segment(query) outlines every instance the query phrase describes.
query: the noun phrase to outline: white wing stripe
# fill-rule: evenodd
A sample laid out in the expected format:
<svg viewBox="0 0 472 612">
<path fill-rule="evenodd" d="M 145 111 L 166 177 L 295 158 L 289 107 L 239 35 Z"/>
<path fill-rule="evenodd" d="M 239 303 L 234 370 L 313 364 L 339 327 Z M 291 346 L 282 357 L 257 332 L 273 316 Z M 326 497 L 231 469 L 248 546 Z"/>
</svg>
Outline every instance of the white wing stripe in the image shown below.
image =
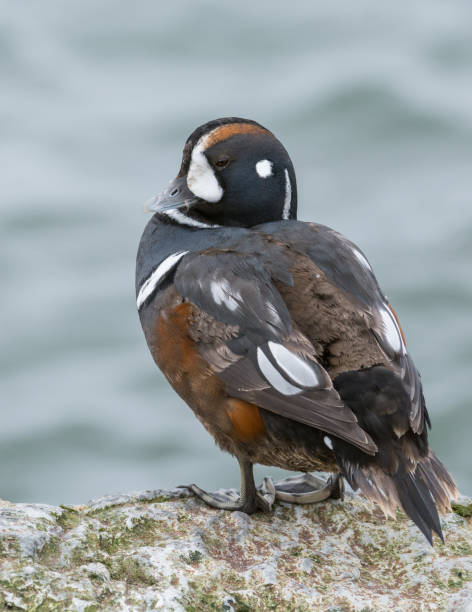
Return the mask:
<svg viewBox="0 0 472 612">
<path fill-rule="evenodd" d="M 239 305 L 238 300 L 241 301 L 241 296 L 239 292 L 233 291 L 229 283 L 225 278 L 219 281 L 212 281 L 210 287 L 211 294 L 213 299 L 217 305 L 223 304 L 232 311 L 235 311 Z"/>
<path fill-rule="evenodd" d="M 306 361 L 296 355 L 281 344 L 269 340 L 268 346 L 276 362 L 287 375 L 296 383 L 304 387 L 317 387 L 320 383 L 316 374 Z"/>
<path fill-rule="evenodd" d="M 259 367 L 262 373 L 270 384 L 278 391 L 284 395 L 294 395 L 301 392 L 302 390 L 289 383 L 283 377 L 272 364 L 259 346 L 257 349 L 257 358 Z"/>
<path fill-rule="evenodd" d="M 355 248 L 353 248 L 352 251 L 354 255 L 363 266 L 367 269 L 372 272 L 372 269 L 368 261 L 364 255 L 358 250 Z"/>
<path fill-rule="evenodd" d="M 172 269 L 184 255 L 188 253 L 188 251 L 180 251 L 169 256 L 161 262 L 142 285 L 139 291 L 137 299 L 137 306 L 139 310 L 148 297 L 151 295 L 159 283 Z"/>
<path fill-rule="evenodd" d="M 400 352 L 403 347 L 403 344 L 399 328 L 393 316 L 388 308 L 382 308 L 379 313 L 380 314 L 384 330 L 385 337 L 392 350 L 396 353 Z"/>
</svg>

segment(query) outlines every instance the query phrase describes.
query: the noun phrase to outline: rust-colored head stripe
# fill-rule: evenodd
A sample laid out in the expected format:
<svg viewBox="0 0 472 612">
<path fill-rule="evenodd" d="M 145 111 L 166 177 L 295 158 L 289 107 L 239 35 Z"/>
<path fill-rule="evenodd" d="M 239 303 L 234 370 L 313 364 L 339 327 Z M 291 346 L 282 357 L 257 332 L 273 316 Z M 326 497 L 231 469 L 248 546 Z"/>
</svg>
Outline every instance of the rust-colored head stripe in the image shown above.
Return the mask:
<svg viewBox="0 0 472 612">
<path fill-rule="evenodd" d="M 255 124 L 245 123 L 232 123 L 223 125 L 215 129 L 209 133 L 205 140 L 205 149 L 206 149 L 235 135 L 252 133 L 267 134 L 272 134 L 270 132 L 261 126 Z"/>
</svg>

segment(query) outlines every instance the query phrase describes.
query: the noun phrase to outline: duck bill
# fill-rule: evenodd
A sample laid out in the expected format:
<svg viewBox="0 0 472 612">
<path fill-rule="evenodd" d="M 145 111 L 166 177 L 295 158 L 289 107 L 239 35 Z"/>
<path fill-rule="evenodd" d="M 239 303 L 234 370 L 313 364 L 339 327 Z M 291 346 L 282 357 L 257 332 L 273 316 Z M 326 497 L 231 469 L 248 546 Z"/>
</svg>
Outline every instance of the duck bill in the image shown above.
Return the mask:
<svg viewBox="0 0 472 612">
<path fill-rule="evenodd" d="M 166 189 L 152 198 L 147 202 L 145 207 L 148 212 L 163 212 L 173 210 L 188 209 L 198 201 L 198 198 L 188 188 L 186 180 L 186 175 L 182 177 L 178 177 L 172 181 Z"/>
</svg>

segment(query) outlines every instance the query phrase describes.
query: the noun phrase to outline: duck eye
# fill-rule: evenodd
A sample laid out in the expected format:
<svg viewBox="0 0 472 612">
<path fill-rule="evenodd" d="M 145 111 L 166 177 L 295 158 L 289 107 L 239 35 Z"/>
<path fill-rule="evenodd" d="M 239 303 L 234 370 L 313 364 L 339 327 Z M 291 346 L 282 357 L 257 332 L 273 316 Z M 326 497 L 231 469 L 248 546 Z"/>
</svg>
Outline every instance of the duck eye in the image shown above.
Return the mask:
<svg viewBox="0 0 472 612">
<path fill-rule="evenodd" d="M 224 168 L 225 167 L 229 164 L 229 159 L 225 157 L 223 158 L 219 158 L 219 159 L 215 161 L 215 166 L 220 169 Z"/>
</svg>

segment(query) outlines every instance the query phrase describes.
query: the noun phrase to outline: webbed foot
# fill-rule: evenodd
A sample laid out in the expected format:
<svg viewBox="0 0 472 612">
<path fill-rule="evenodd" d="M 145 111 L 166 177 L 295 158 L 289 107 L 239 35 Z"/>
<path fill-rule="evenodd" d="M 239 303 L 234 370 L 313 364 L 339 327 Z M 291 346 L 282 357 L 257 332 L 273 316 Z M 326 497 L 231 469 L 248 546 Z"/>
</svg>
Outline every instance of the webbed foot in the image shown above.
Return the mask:
<svg viewBox="0 0 472 612">
<path fill-rule="evenodd" d="M 241 496 L 231 492 L 220 492 L 210 494 L 194 484 L 183 486 L 207 504 L 213 508 L 235 511 L 240 511 L 248 514 L 252 514 L 259 510 L 266 512 L 270 512 L 275 499 L 276 490 L 273 483 L 270 478 L 264 478 L 262 485 L 257 490 L 254 483 L 252 463 L 244 461 L 240 461 L 241 477 Z"/>
<path fill-rule="evenodd" d="M 329 498 L 339 499 L 343 499 L 344 495 L 344 482 L 341 474 L 331 475 L 326 482 L 318 477 L 308 473 L 298 476 L 290 477 L 276 483 L 275 486 L 275 497 L 279 500 L 293 503 L 304 504 L 314 503 L 323 501 Z"/>
<path fill-rule="evenodd" d="M 265 478 L 262 485 L 256 490 L 252 491 L 240 496 L 231 491 L 227 492 L 208 493 L 195 484 L 186 485 L 185 487 L 208 505 L 215 508 L 233 511 L 240 511 L 248 514 L 252 514 L 259 510 L 265 512 L 270 512 L 275 499 L 275 489 L 273 483 L 269 478 Z"/>
<path fill-rule="evenodd" d="M 209 493 L 194 484 L 183 486 L 208 505 L 215 508 L 252 514 L 259 510 L 265 512 L 270 512 L 276 499 L 292 503 L 307 504 L 323 501 L 329 498 L 338 499 L 344 499 L 344 481 L 340 474 L 330 476 L 327 481 L 308 473 L 298 476 L 287 478 L 274 484 L 271 478 L 264 478 L 263 483 L 256 489 L 253 476 L 252 463 L 240 461 L 241 475 L 241 493 L 239 497 L 234 491 Z"/>
</svg>

